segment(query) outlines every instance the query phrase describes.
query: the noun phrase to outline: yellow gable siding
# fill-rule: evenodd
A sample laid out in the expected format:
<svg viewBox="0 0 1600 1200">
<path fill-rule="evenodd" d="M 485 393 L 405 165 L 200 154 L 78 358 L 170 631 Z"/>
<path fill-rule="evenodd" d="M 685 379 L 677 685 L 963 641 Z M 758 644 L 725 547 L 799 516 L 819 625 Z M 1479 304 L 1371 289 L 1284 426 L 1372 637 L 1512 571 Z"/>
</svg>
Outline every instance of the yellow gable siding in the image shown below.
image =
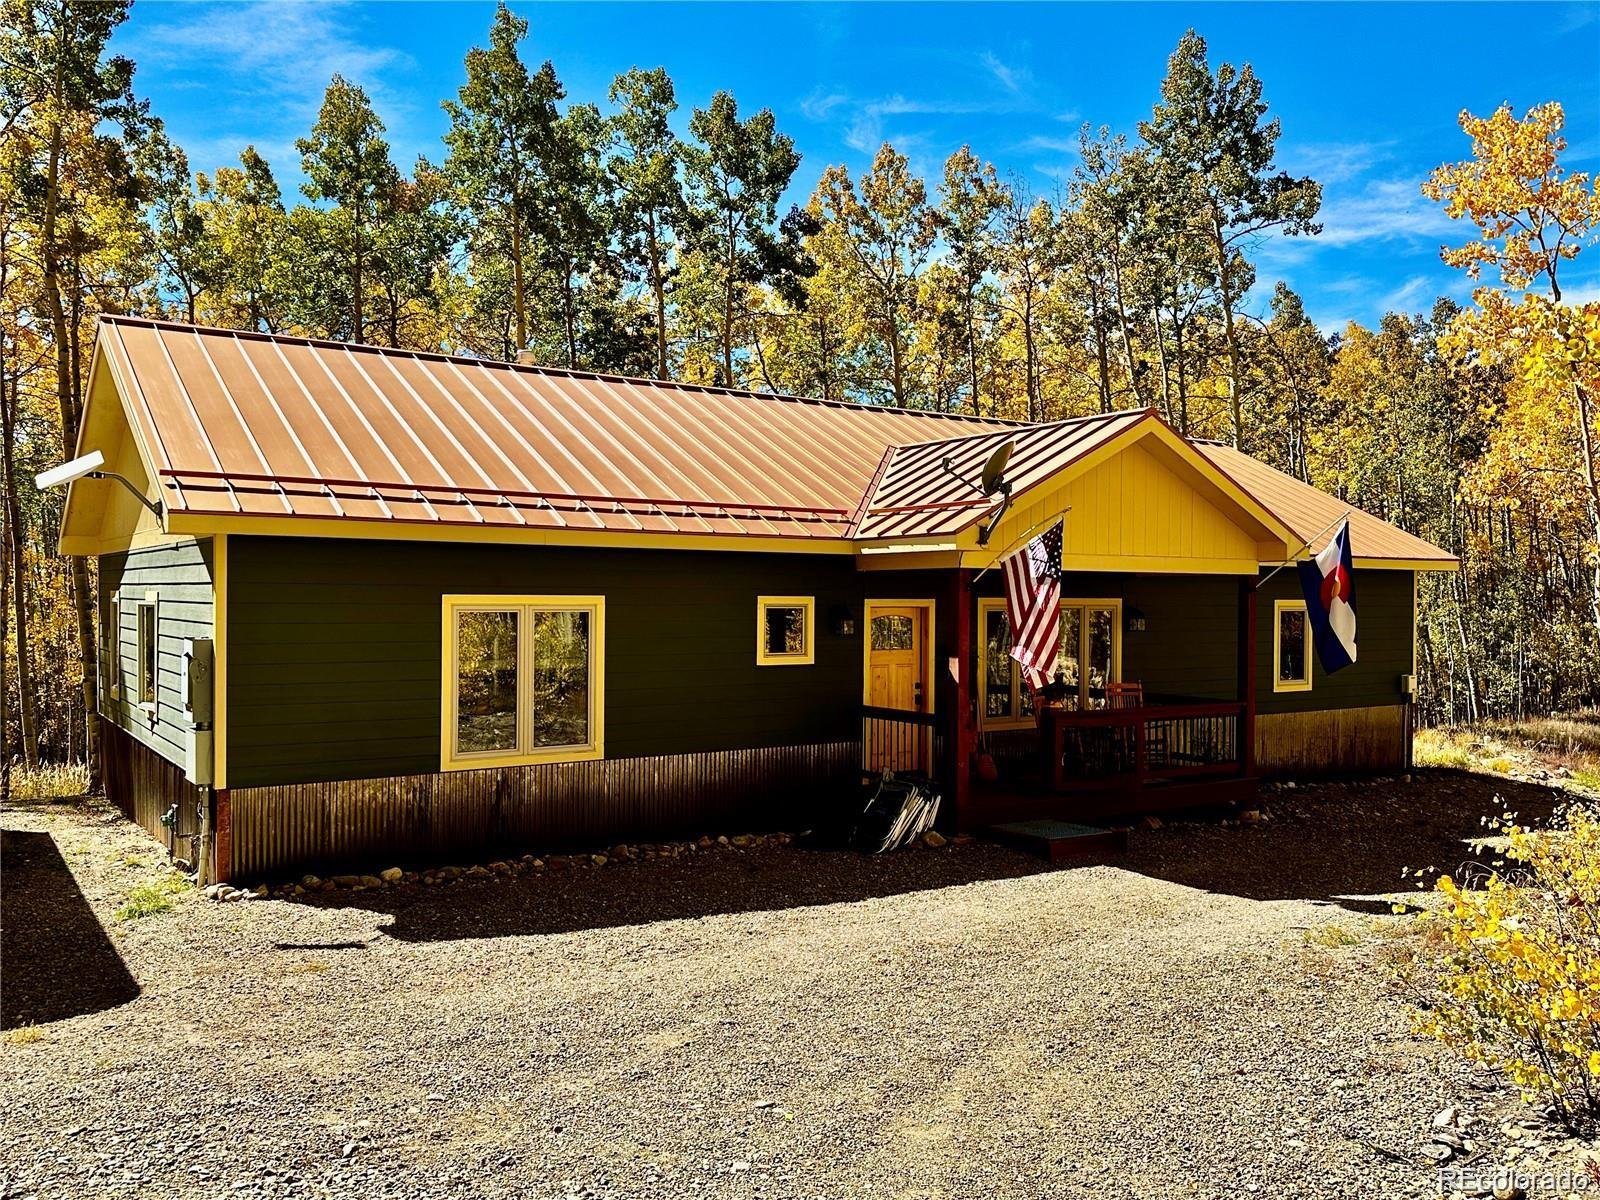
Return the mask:
<svg viewBox="0 0 1600 1200">
<path fill-rule="evenodd" d="M 1036 525 L 1065 509 L 1064 558 L 1067 569 L 1255 574 L 1259 547 L 1251 534 L 1143 445 L 1135 443 L 1059 485 L 1028 497 L 1013 510 L 990 543 L 1001 549 Z"/>
</svg>

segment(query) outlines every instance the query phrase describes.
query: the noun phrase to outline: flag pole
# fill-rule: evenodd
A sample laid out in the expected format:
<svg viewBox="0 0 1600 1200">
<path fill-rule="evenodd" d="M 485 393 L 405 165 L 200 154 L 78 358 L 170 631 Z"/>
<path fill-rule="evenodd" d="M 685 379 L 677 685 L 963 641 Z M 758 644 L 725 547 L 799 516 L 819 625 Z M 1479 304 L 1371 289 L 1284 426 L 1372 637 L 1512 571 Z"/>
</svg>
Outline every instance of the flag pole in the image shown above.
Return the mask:
<svg viewBox="0 0 1600 1200">
<path fill-rule="evenodd" d="M 1009 556 L 1011 552 L 1028 539 L 1037 530 L 1053 521 L 1063 519 L 1066 514 L 1071 511 L 1071 506 L 1036 522 L 1011 542 L 1007 546 L 1003 552 L 997 554 L 993 562 L 979 571 L 971 580 L 974 584 L 995 565 Z"/>
<path fill-rule="evenodd" d="M 1298 554 L 1301 550 L 1309 550 L 1314 542 L 1345 520 L 1353 513 L 1354 509 L 1347 509 L 1338 517 L 1325 526 L 1310 538 L 1300 544 L 1294 553 Z M 1290 559 L 1276 567 L 1254 585 L 1254 589 L 1258 589 L 1281 571 L 1294 564 L 1294 560 Z"/>
</svg>

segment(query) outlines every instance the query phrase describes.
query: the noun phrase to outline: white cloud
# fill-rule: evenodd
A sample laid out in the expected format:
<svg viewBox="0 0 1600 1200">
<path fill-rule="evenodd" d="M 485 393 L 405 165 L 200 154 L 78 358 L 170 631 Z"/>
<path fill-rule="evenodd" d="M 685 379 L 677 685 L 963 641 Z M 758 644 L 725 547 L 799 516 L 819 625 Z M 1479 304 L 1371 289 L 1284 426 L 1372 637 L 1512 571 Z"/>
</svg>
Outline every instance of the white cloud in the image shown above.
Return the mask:
<svg viewBox="0 0 1600 1200">
<path fill-rule="evenodd" d="M 1026 67 L 1007 64 L 991 51 L 985 51 L 978 56 L 980 62 L 1007 91 L 1013 94 L 1020 94 L 1034 82 L 1031 71 Z"/>
<path fill-rule="evenodd" d="M 1346 246 L 1358 243 L 1391 239 L 1442 244 L 1460 236 L 1459 231 L 1438 205 L 1422 196 L 1417 179 L 1375 180 L 1356 193 L 1326 195 L 1319 218 L 1324 230 L 1315 240 L 1320 246 Z"/>
<path fill-rule="evenodd" d="M 1316 143 L 1284 145 L 1279 156 L 1279 166 L 1294 175 L 1308 175 L 1326 186 L 1343 183 L 1362 175 L 1387 157 L 1393 142 L 1377 142 L 1360 141 L 1340 143 Z"/>
<path fill-rule="evenodd" d="M 407 54 L 359 36 L 351 14 L 352 6 L 340 0 L 317 3 L 272 3 L 265 0 L 248 1 L 218 6 L 170 6 L 147 24 L 129 23 L 122 49 L 142 64 L 173 72 L 203 69 L 221 104 L 234 103 L 259 123 L 260 112 L 247 109 L 250 102 L 270 102 L 275 113 L 303 125 L 315 116 L 328 81 L 337 73 L 364 87 L 387 122 L 411 111 L 415 100 L 406 93 L 404 74 L 416 64 Z M 390 75 L 400 76 L 400 87 L 388 86 Z"/>
<path fill-rule="evenodd" d="M 1431 301 L 1436 290 L 1435 282 L 1428 276 L 1414 275 L 1397 287 L 1393 288 L 1382 297 L 1379 305 L 1383 311 L 1407 313 L 1416 310 L 1419 301 Z"/>
</svg>

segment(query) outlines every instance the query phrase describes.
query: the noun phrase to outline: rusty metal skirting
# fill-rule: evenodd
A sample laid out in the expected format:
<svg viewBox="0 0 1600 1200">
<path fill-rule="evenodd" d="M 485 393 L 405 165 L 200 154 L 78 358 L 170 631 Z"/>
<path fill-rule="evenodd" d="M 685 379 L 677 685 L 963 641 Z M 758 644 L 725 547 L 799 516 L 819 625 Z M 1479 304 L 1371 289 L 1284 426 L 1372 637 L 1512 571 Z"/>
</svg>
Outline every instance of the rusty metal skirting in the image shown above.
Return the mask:
<svg viewBox="0 0 1600 1200">
<path fill-rule="evenodd" d="M 186 778 L 183 768 L 161 757 L 104 716 L 100 724 L 104 753 L 104 774 L 108 798 L 121 812 L 156 838 L 170 853 L 193 862 L 200 832 L 200 789 Z M 165 827 L 160 820 L 175 802 L 178 806 L 176 828 Z"/>
<path fill-rule="evenodd" d="M 454 855 L 467 856 L 704 832 L 794 828 L 802 815 L 838 803 L 841 788 L 859 780 L 859 741 L 425 774 L 377 779 L 229 789 L 233 879 L 289 868 L 337 863 L 444 862 Z"/>
</svg>

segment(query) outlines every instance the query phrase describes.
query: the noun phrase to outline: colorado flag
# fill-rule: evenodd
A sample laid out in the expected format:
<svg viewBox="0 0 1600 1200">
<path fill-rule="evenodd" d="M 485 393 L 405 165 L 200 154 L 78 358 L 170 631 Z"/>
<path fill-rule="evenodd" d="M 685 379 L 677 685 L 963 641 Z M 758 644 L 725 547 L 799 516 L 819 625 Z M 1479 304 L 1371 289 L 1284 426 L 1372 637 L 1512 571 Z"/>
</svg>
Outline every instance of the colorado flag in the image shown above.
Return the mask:
<svg viewBox="0 0 1600 1200">
<path fill-rule="evenodd" d="M 1349 523 L 1347 519 L 1325 549 L 1310 561 L 1297 564 L 1318 656 L 1325 672 L 1332 674 L 1357 660 L 1357 626 Z"/>
</svg>

